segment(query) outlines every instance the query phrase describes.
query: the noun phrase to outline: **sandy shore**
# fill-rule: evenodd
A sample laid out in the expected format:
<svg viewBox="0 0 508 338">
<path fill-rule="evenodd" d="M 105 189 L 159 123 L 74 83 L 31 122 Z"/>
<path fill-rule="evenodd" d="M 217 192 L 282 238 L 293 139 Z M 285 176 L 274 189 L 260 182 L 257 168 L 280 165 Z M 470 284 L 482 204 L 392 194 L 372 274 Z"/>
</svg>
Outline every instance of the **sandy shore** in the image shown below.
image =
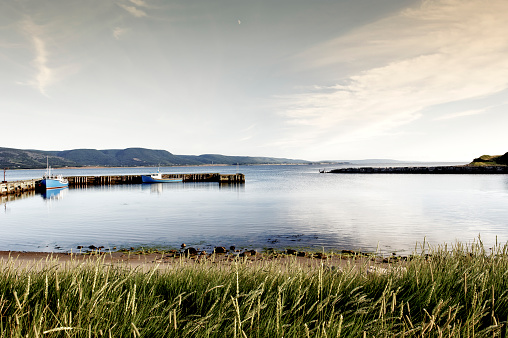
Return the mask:
<svg viewBox="0 0 508 338">
<path fill-rule="evenodd" d="M 329 255 L 318 257 L 298 257 L 294 255 L 275 254 L 258 254 L 246 257 L 240 257 L 230 254 L 199 255 L 187 257 L 172 253 L 144 253 L 116 252 L 96 254 L 29 252 L 7 251 L 0 251 L 0 265 L 10 264 L 18 268 L 35 269 L 42 269 L 48 266 L 58 266 L 63 268 L 85 263 L 95 263 L 100 262 L 104 264 L 146 270 L 154 268 L 161 269 L 169 269 L 184 266 L 189 266 L 205 264 L 226 266 L 239 261 L 247 265 L 259 266 L 265 264 L 276 264 L 282 267 L 291 264 L 298 264 L 305 268 L 318 268 L 323 266 L 329 269 L 343 269 L 348 267 L 365 268 L 373 266 L 384 268 L 391 264 L 386 259 L 362 256 L 340 255 Z"/>
</svg>

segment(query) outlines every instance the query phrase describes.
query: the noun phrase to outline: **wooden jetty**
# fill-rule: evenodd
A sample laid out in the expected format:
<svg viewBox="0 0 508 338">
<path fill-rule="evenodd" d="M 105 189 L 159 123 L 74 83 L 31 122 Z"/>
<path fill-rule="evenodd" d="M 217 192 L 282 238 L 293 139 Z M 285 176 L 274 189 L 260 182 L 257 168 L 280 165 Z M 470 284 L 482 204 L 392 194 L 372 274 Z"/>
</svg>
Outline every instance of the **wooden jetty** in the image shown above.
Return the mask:
<svg viewBox="0 0 508 338">
<path fill-rule="evenodd" d="M 106 185 L 127 184 L 142 184 L 142 175 L 117 175 L 115 176 L 75 176 L 67 177 L 70 186 Z M 163 174 L 162 178 L 179 178 L 183 179 L 183 182 L 207 182 L 230 183 L 245 183 L 245 178 L 244 174 L 235 174 L 225 175 L 217 173 L 199 173 L 195 174 Z"/>
<path fill-rule="evenodd" d="M 135 184 L 142 184 L 142 175 L 113 175 L 111 176 L 75 176 L 65 177 L 69 182 L 70 187 L 94 186 L 101 185 Z M 235 174 L 225 175 L 217 173 L 197 173 L 195 174 L 162 174 L 163 178 L 182 178 L 184 183 L 187 182 L 216 182 L 222 184 L 241 184 L 245 183 L 245 175 L 239 173 Z M 39 181 L 34 179 L 32 180 L 5 182 L 0 183 L 0 195 L 5 195 L 18 194 L 23 192 L 36 190 L 36 182 Z"/>
</svg>

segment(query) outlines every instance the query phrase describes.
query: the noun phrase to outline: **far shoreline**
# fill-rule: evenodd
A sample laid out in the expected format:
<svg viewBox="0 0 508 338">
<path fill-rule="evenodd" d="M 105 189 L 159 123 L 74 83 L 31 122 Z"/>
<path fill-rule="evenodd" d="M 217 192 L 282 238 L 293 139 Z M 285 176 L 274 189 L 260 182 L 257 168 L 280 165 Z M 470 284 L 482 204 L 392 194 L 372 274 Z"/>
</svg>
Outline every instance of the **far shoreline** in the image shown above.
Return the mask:
<svg viewBox="0 0 508 338">
<path fill-rule="evenodd" d="M 415 164 L 419 163 L 426 164 L 449 164 L 449 166 L 456 167 L 467 166 L 469 163 L 465 161 L 402 161 L 398 162 L 386 162 L 388 163 L 380 162 L 363 162 L 360 164 L 355 164 L 351 162 L 320 162 L 298 163 L 266 163 L 236 164 L 208 164 L 186 165 L 163 165 L 159 167 L 174 168 L 208 167 L 232 167 L 241 166 L 245 167 L 250 166 L 322 166 L 327 165 L 325 166 L 341 165 L 339 166 L 350 165 L 355 167 L 363 167 L 367 164 L 374 165 L 387 165 L 384 167 L 397 166 L 401 166 L 407 164 Z M 84 166 L 62 167 L 52 167 L 52 169 L 123 169 L 150 168 L 156 168 L 159 166 Z M 40 168 L 6 168 L 7 171 L 38 170 L 43 170 L 47 169 L 42 167 Z M 422 166 L 426 168 L 430 166 Z"/>
</svg>

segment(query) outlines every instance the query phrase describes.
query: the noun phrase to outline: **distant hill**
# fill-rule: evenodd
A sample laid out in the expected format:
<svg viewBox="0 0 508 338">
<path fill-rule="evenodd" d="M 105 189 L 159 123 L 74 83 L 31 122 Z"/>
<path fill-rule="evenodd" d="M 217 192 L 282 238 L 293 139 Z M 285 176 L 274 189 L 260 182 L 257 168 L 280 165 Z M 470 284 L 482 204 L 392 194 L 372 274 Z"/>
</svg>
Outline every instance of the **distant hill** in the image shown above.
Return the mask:
<svg viewBox="0 0 508 338">
<path fill-rule="evenodd" d="M 302 160 L 298 160 L 282 158 L 259 157 L 237 156 L 228 156 L 216 154 L 205 154 L 197 156 L 184 155 L 180 155 L 181 158 L 184 158 L 188 161 L 194 161 L 198 162 L 202 164 L 221 164 L 234 165 L 238 164 L 242 165 L 265 164 L 310 164 L 311 162 L 306 161 Z"/>
<path fill-rule="evenodd" d="M 68 160 L 64 158 L 58 157 L 47 152 L 35 150 L 24 150 L 8 148 L 0 148 L 0 168 L 20 168 L 24 169 L 41 168 L 46 168 L 47 157 L 48 157 L 52 167 L 58 167 L 73 166 L 76 164 L 72 160 Z"/>
<path fill-rule="evenodd" d="M 28 169 L 45 168 L 47 156 L 52 167 L 58 167 L 111 166 L 126 167 L 147 166 L 201 165 L 218 164 L 230 165 L 277 164 L 311 164 L 307 161 L 281 158 L 237 156 L 228 156 L 215 154 L 193 155 L 175 155 L 165 150 L 156 150 L 141 148 L 113 149 L 102 150 L 90 149 L 79 149 L 60 151 L 51 151 L 27 150 L 8 148 L 0 148 L 0 168 L 13 168 Z"/>
<path fill-rule="evenodd" d="M 508 165 L 508 152 L 503 155 L 483 155 L 479 157 L 474 159 L 468 166 L 497 166 L 501 165 L 504 166 Z"/>
</svg>

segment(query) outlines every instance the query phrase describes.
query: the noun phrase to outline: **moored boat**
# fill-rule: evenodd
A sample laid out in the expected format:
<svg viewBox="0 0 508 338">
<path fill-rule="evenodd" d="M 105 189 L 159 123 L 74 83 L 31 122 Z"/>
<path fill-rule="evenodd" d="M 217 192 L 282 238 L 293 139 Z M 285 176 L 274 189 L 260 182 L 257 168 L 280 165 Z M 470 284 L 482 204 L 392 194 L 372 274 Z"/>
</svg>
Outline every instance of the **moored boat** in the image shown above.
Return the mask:
<svg viewBox="0 0 508 338">
<path fill-rule="evenodd" d="M 162 173 L 160 173 L 160 169 L 158 169 L 156 173 L 149 175 L 142 175 L 142 182 L 145 183 L 172 183 L 181 182 L 184 180 L 181 178 L 164 178 L 162 177 Z"/>
<path fill-rule="evenodd" d="M 51 190 L 54 189 L 60 189 L 67 188 L 68 186 L 68 180 L 62 177 L 64 176 L 60 175 L 55 175 L 51 173 L 51 168 L 49 165 L 49 160 L 48 158 L 47 171 L 43 176 L 42 180 L 37 182 L 37 187 L 41 189 Z"/>
<path fill-rule="evenodd" d="M 57 189 L 67 188 L 68 186 L 68 180 L 62 177 L 62 175 L 50 175 L 46 176 L 46 174 L 40 182 L 42 188 L 43 186 L 46 190 Z"/>
</svg>

